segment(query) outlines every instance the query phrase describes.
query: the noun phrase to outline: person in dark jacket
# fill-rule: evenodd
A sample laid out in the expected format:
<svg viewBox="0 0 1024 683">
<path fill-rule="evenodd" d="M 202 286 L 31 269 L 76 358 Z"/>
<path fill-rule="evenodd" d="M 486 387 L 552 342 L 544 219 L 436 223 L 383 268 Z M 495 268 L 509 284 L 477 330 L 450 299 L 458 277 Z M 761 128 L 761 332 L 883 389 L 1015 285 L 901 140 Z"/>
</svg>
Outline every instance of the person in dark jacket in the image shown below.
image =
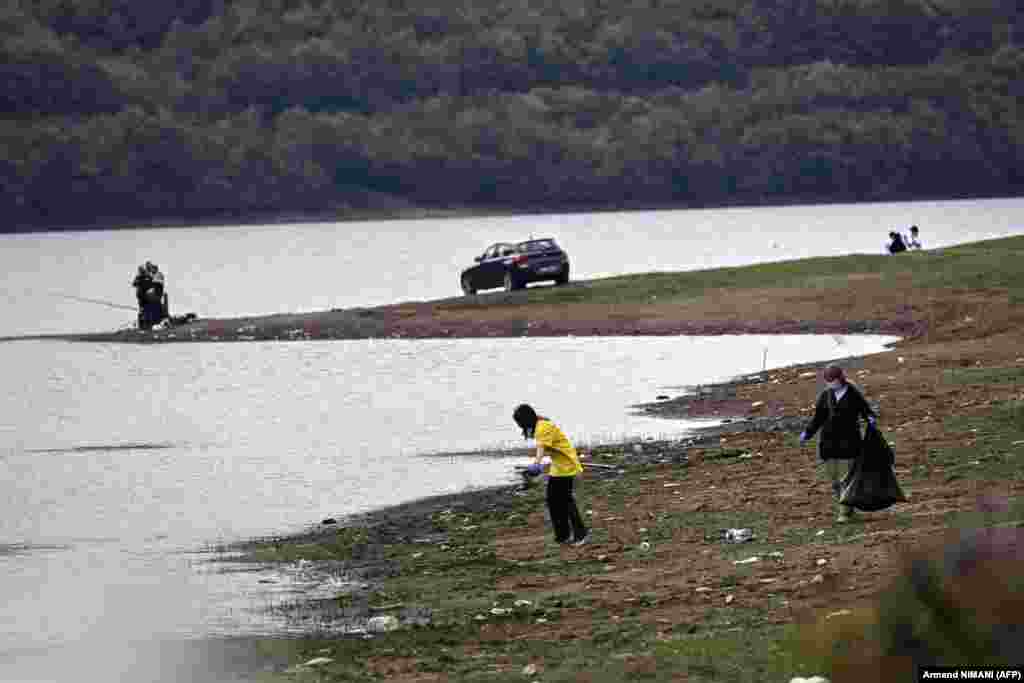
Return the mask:
<svg viewBox="0 0 1024 683">
<path fill-rule="evenodd" d="M 887 245 L 887 249 L 890 254 L 894 254 L 907 251 L 907 246 L 899 233 L 890 231 L 889 235 L 890 241 Z"/>
<path fill-rule="evenodd" d="M 152 277 L 144 265 L 140 265 L 132 284 L 136 291 L 136 296 L 140 311 L 146 303 L 146 292 L 152 287 L 153 283 Z"/>
<path fill-rule="evenodd" d="M 821 432 L 818 442 L 818 455 L 823 463 L 832 486 L 833 495 L 838 499 L 840 491 L 840 483 L 861 451 L 862 440 L 860 418 L 864 417 L 871 425 L 875 423 L 876 415 L 858 388 L 849 382 L 840 366 L 830 365 L 824 369 L 824 377 L 827 387 L 818 397 L 814 415 L 800 436 L 801 445 L 814 436 L 820 428 Z M 854 513 L 854 509 L 840 504 L 840 511 L 837 521 L 841 523 L 849 521 Z M 847 462 L 847 472 L 843 472 L 842 460 Z"/>
</svg>

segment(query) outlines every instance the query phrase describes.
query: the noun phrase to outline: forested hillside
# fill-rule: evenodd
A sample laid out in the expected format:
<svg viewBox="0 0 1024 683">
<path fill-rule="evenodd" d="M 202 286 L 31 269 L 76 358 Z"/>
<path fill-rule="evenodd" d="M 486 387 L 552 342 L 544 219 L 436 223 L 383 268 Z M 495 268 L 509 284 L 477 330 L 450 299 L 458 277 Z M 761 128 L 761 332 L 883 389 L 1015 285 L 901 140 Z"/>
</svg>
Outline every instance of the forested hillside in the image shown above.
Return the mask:
<svg viewBox="0 0 1024 683">
<path fill-rule="evenodd" d="M 167 220 L 244 220 L 306 214 L 368 215 L 412 207 L 517 210 L 1018 195 L 1024 185 L 1024 2 L 1012 0 L 382 0 L 7 0 L 0 11 L 0 212 L 0 231 Z"/>
</svg>

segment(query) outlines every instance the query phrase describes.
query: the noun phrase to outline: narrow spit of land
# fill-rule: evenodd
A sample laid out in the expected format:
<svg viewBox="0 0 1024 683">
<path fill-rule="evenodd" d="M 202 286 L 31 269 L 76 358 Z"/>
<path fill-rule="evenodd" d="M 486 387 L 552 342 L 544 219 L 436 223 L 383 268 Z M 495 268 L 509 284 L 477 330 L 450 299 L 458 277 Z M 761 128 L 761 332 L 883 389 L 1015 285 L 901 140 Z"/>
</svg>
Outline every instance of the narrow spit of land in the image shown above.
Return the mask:
<svg viewBox="0 0 1024 683">
<path fill-rule="evenodd" d="M 33 338 L 142 343 L 387 338 L 499 337 L 587 335 L 698 335 L 799 333 L 882 333 L 917 339 L 925 334 L 958 335 L 964 327 L 989 333 L 1008 329 L 1020 318 L 1008 295 L 1017 280 L 1011 260 L 1019 256 L 1022 238 L 1011 238 L 895 257 L 864 255 L 822 258 L 701 271 L 640 274 L 576 282 L 564 287 L 540 286 L 524 290 L 373 307 L 224 319 L 210 318 L 175 327 L 144 332 L 131 329 L 99 333 L 48 335 Z"/>
<path fill-rule="evenodd" d="M 296 608 L 312 624 L 381 629 L 369 639 L 332 634 L 260 644 L 289 662 L 267 680 L 510 681 L 787 681 L 794 675 L 826 674 L 833 680 L 909 680 L 908 656 L 892 658 L 881 615 L 909 555 L 940 544 L 979 507 L 1002 510 L 1016 529 L 1024 483 L 1024 336 L 1020 303 L 1024 290 L 1023 237 L 900 257 L 845 257 L 692 273 L 633 276 L 491 298 L 463 299 L 387 308 L 403 332 L 432 329 L 499 331 L 518 323 L 530 334 L 609 330 L 621 334 L 712 329 L 720 333 L 783 331 L 879 331 L 905 334 L 892 351 L 843 361 L 851 377 L 881 411 L 880 426 L 896 449 L 896 472 L 911 501 L 845 526 L 834 524 L 835 511 L 811 446 L 800 447 L 796 435 L 809 417 L 819 387 L 818 365 L 776 369 L 642 407 L 659 416 L 729 418 L 729 422 L 678 442 L 588 444 L 584 461 L 616 467 L 587 469 L 577 495 L 593 526 L 593 540 L 582 548 L 559 548 L 550 539 L 541 489 L 508 486 L 418 501 L 321 528 L 301 537 L 260 540 L 241 548 L 256 562 L 316 561 L 364 580 L 332 600 Z M 999 605 L 1017 605 L 1016 594 L 995 590 L 967 628 L 981 628 L 1001 614 Z M 732 545 L 721 538 L 724 528 L 752 529 L 754 541 Z M 916 602 L 923 624 L 942 622 Z M 610 327 L 587 329 L 597 319 Z"/>
</svg>

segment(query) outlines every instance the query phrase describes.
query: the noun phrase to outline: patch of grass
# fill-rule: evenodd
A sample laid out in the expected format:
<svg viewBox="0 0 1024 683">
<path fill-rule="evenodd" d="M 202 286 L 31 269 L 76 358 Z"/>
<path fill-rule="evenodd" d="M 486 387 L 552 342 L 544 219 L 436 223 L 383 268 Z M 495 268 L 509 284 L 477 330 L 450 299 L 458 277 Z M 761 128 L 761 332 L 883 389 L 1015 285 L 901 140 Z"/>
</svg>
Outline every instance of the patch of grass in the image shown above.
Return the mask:
<svg viewBox="0 0 1024 683">
<path fill-rule="evenodd" d="M 658 303 L 681 303 L 698 299 L 709 292 L 767 288 L 793 288 L 827 290 L 848 287 L 850 276 L 876 275 L 884 281 L 911 281 L 916 288 L 983 289 L 1006 289 L 1014 301 L 1024 301 L 1024 270 L 1018 266 L 1024 253 L 1024 236 L 970 243 L 961 246 L 912 254 L 896 259 L 882 255 L 852 255 L 837 257 L 823 257 L 737 267 L 681 272 L 660 272 L 618 276 L 581 282 L 571 287 L 545 287 L 526 290 L 525 296 L 497 299 L 492 302 L 471 304 L 463 302 L 445 304 L 442 308 L 464 308 L 468 306 L 497 306 L 529 304 L 569 304 L 573 303 L 616 304 L 650 302 L 654 296 Z"/>
<path fill-rule="evenodd" d="M 943 371 L 943 382 L 954 384 L 977 385 L 1024 384 L 1024 365 L 1015 367 L 1000 367 L 950 368 Z"/>
<path fill-rule="evenodd" d="M 947 477 L 989 480 L 1019 479 L 1024 476 L 1021 465 L 1024 460 L 1024 401 L 1011 400 L 995 404 L 988 415 L 974 416 L 956 416 L 945 419 L 945 427 L 951 431 L 973 433 L 976 445 L 929 451 L 930 463 L 945 467 Z"/>
<path fill-rule="evenodd" d="M 666 664 L 678 673 L 685 672 L 688 681 L 723 681 L 738 682 L 785 681 L 796 675 L 808 676 L 821 673 L 820 664 L 806 661 L 800 652 L 798 632 L 792 627 L 764 626 L 751 630 L 743 629 L 725 633 L 697 634 L 657 643 L 653 649 L 659 664 Z"/>
<path fill-rule="evenodd" d="M 241 544 L 235 548 L 243 554 L 239 557 L 233 557 L 231 561 L 265 563 L 289 563 L 301 560 L 318 561 L 346 560 L 351 558 L 355 548 L 366 543 L 368 537 L 365 529 L 357 527 L 342 527 L 332 534 L 326 534 L 315 539 L 284 539 L 277 541 L 258 541 Z"/>
</svg>

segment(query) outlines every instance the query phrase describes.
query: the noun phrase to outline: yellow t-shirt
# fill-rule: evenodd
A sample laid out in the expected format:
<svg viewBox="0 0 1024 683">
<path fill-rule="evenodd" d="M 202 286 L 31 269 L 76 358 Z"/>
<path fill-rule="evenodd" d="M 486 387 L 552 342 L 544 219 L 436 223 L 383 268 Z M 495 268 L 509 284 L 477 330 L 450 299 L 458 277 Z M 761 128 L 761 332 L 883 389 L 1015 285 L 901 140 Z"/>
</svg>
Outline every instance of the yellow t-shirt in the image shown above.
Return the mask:
<svg viewBox="0 0 1024 683">
<path fill-rule="evenodd" d="M 576 450 L 560 428 L 547 419 L 539 419 L 536 425 L 534 434 L 537 444 L 544 447 L 545 451 L 551 458 L 551 464 L 549 470 L 549 476 L 559 477 L 574 476 L 582 472 L 583 468 L 578 458 Z"/>
</svg>

